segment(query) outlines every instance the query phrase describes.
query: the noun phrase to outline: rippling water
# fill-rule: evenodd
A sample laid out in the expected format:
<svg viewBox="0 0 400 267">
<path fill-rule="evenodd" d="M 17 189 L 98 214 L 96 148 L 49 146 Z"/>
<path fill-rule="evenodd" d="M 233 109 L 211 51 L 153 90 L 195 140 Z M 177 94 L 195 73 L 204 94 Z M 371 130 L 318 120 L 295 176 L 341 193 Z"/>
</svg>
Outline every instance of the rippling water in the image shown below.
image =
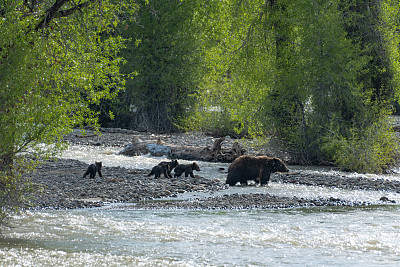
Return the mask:
<svg viewBox="0 0 400 267">
<path fill-rule="evenodd" d="M 12 228 L 5 229 L 0 240 L 0 266 L 261 266 L 398 266 L 400 262 L 400 214 L 398 205 L 385 206 L 373 205 L 366 207 L 334 207 L 302 208 L 278 210 L 228 210 L 192 211 L 172 210 L 164 211 L 130 210 L 118 205 L 110 208 L 58 211 L 42 211 L 28 212 L 15 217 Z M 379 192 L 345 190 L 272 183 L 266 187 L 231 188 L 220 194 L 229 193 L 267 192 L 279 195 L 294 195 L 304 197 L 325 197 L 330 196 L 348 199 L 364 200 L 378 203 L 379 196 L 387 196 L 400 202 L 399 194 Z M 75 158 L 89 163 L 101 159 L 106 166 L 119 166 L 147 169 L 159 162 L 161 158 L 143 157 L 130 158 L 114 155 L 117 151 L 101 148 L 90 149 L 76 146 L 72 148 L 64 154 L 64 158 Z M 216 171 L 219 167 L 228 165 L 200 162 L 200 175 L 220 178 L 226 176 Z M 331 170 L 315 169 L 306 171 L 331 172 Z M 179 196 L 186 199 L 200 193 Z M 390 179 L 398 179 L 395 175 Z"/>
</svg>

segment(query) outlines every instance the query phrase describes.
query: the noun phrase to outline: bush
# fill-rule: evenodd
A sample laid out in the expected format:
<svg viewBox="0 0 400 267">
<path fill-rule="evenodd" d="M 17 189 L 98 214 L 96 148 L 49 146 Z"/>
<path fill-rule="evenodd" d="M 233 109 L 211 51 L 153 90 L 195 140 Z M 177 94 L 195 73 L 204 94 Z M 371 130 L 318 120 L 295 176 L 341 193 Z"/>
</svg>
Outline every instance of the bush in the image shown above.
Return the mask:
<svg viewBox="0 0 400 267">
<path fill-rule="evenodd" d="M 183 120 L 180 124 L 185 126 L 180 128 L 187 131 L 193 130 L 208 133 L 215 137 L 231 136 L 235 138 L 238 137 L 242 137 L 246 135 L 246 130 L 236 130 L 239 128 L 240 122 L 239 122 L 232 118 L 230 113 L 225 111 L 204 111 L 203 111 L 188 117 Z"/>
<path fill-rule="evenodd" d="M 333 156 L 333 159 L 338 166 L 347 171 L 353 171 L 363 173 L 384 173 L 394 166 L 399 158 L 399 144 L 391 126 L 387 120 L 383 119 L 374 123 L 370 126 L 363 130 L 357 129 L 353 129 L 349 138 L 341 137 L 327 142 L 323 147 L 324 152 L 329 155 Z"/>
</svg>

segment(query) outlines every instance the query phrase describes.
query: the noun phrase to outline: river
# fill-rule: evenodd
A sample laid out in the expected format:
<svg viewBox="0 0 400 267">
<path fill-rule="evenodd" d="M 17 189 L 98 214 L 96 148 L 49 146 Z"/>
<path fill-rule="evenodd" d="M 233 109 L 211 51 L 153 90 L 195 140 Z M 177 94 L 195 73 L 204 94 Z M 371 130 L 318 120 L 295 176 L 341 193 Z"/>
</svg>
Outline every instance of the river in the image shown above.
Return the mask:
<svg viewBox="0 0 400 267">
<path fill-rule="evenodd" d="M 232 193 L 265 192 L 283 196 L 295 195 L 301 197 L 336 197 L 344 199 L 364 200 L 374 204 L 366 207 L 328 207 L 298 208 L 274 210 L 212 210 L 198 211 L 176 210 L 133 210 L 121 205 L 112 205 L 101 208 L 57 211 L 31 211 L 14 216 L 11 228 L 4 229 L 0 242 L 0 266 L 273 266 L 400 266 L 400 220 L 399 205 L 382 205 L 378 203 L 379 197 L 386 196 L 400 204 L 400 195 L 395 193 L 350 190 L 272 183 L 266 187 L 232 187 L 220 194 Z M 161 159 L 145 156 L 131 158 L 115 155 L 116 149 L 97 147 L 73 146 L 63 154 L 64 158 L 78 159 L 89 163 L 101 158 L 104 165 L 148 169 Z M 226 175 L 216 171 L 216 163 L 201 163 L 202 168 L 201 175 L 209 174 L 222 178 Z M 335 170 L 316 168 L 303 168 L 290 166 L 291 171 L 299 170 L 322 173 L 331 173 Z M 178 196 L 182 199 L 201 196 L 202 192 Z M 399 174 L 383 177 L 390 179 L 399 179 Z M 229 164 L 217 165 L 225 167 Z"/>
</svg>

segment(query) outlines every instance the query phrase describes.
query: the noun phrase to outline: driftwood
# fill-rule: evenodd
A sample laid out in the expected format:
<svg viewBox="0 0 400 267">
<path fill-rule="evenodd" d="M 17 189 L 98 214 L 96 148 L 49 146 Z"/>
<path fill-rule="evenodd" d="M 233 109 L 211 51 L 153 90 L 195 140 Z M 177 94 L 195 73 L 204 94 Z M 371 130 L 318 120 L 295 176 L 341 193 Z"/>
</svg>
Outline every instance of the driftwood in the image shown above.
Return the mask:
<svg viewBox="0 0 400 267">
<path fill-rule="evenodd" d="M 143 141 L 139 138 L 136 136 L 134 136 L 132 142 L 128 145 L 121 151 L 118 153 L 120 154 L 128 156 L 136 156 L 145 154 L 149 154 L 149 153 L 154 156 L 162 156 L 167 155 L 167 156 L 171 153 L 171 149 L 166 146 L 162 144 L 160 139 L 156 140 L 151 140 Z"/>
<path fill-rule="evenodd" d="M 92 134 L 90 135 L 75 135 L 75 137 L 80 138 L 86 138 L 95 137 L 98 135 Z"/>
<path fill-rule="evenodd" d="M 224 137 L 217 139 L 214 143 L 212 147 L 202 147 L 182 146 L 170 145 L 162 143 L 160 139 L 156 140 L 142 141 L 138 137 L 134 137 L 133 142 L 118 153 L 120 154 L 130 156 L 135 156 L 145 154 L 150 154 L 154 156 L 167 156 L 174 159 L 195 160 L 218 162 L 231 162 L 238 157 L 244 154 L 246 152 L 236 141 L 233 145 L 231 149 L 226 149 L 222 148 L 222 142 L 226 140 Z"/>
</svg>

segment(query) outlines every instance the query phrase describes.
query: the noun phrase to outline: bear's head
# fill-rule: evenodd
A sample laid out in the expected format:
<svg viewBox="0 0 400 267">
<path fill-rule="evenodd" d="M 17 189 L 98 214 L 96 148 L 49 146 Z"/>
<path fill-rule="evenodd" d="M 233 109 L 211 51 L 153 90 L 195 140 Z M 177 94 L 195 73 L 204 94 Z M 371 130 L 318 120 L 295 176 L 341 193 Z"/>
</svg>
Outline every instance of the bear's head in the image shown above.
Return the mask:
<svg viewBox="0 0 400 267">
<path fill-rule="evenodd" d="M 176 160 L 172 160 L 172 165 L 171 163 L 172 166 L 170 167 L 174 168 L 179 165 L 178 161 Z"/>
<path fill-rule="evenodd" d="M 193 162 L 192 166 L 192 170 L 193 169 L 197 171 L 200 171 L 200 169 L 197 163 L 195 162 Z"/>
<path fill-rule="evenodd" d="M 95 164 L 97 168 L 97 169 L 101 169 L 102 165 L 102 162 L 101 161 L 99 162 L 96 161 Z"/>
<path fill-rule="evenodd" d="M 272 158 L 272 165 L 271 163 L 274 172 L 289 172 L 289 170 L 282 161 L 281 159 L 277 158 Z"/>
</svg>

